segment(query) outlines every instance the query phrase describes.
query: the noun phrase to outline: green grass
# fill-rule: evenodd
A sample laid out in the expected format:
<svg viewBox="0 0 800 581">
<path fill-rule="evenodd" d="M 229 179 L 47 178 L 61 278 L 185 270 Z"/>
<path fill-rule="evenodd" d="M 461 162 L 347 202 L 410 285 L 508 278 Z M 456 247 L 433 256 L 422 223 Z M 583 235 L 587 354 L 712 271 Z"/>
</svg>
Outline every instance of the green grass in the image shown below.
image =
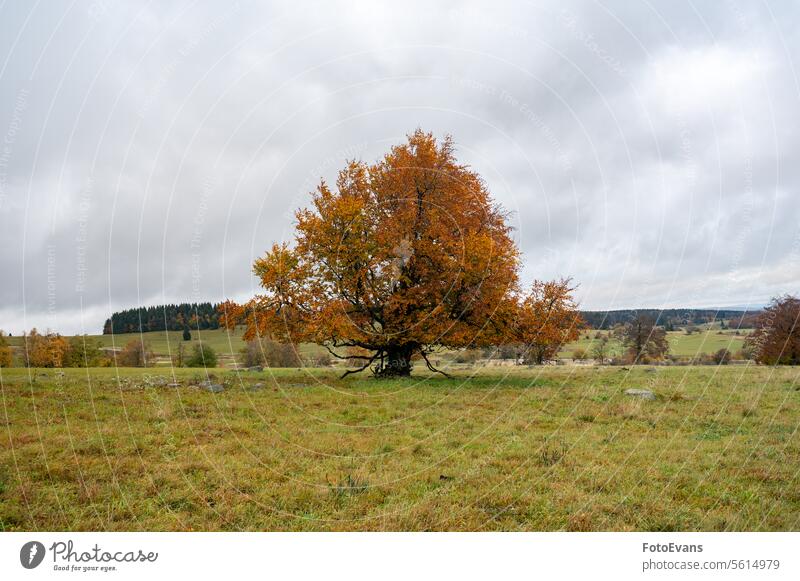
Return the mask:
<svg viewBox="0 0 800 581">
<path fill-rule="evenodd" d="M 257 372 L 211 371 L 228 389 L 216 395 L 193 387 L 206 376 L 204 370 L 175 370 L 180 387 L 168 387 L 172 371 L 155 369 L 1 370 L 3 444 L 0 448 L 0 530 L 797 530 L 800 525 L 800 369 L 746 366 L 633 368 L 587 367 L 508 368 L 508 374 L 485 370 L 451 380 L 423 375 L 410 380 L 377 381 L 366 376 L 339 380 L 329 370 Z M 647 388 L 659 395 L 655 401 L 642 401 L 623 395 L 626 388 Z"/>
<path fill-rule="evenodd" d="M 192 345 L 201 340 L 216 350 L 221 366 L 231 367 L 243 346 L 242 329 L 238 328 L 234 332 L 222 329 L 201 331 L 192 331 L 192 342 L 183 342 L 181 331 L 163 331 L 138 334 L 96 335 L 89 337 L 99 340 L 104 347 L 122 347 L 132 339 L 144 339 L 157 357 L 156 365 L 163 366 L 170 366 L 170 352 L 174 353 L 180 344 L 185 345 L 187 353 L 191 352 Z M 684 358 L 694 357 L 704 353 L 711 354 L 725 347 L 734 353 L 741 349 L 745 335 L 735 335 L 733 331 L 725 331 L 703 329 L 688 336 L 682 330 L 668 333 L 672 355 Z M 579 341 L 567 345 L 557 354 L 561 358 L 572 358 L 574 351 L 578 348 L 584 349 L 590 358 L 594 337 L 597 331 L 589 331 L 583 333 Z M 311 344 L 303 344 L 298 347 L 302 357 L 324 353 L 324 348 Z M 22 360 L 21 349 L 23 337 L 9 337 L 8 341 L 16 349 L 18 362 Z M 620 355 L 622 350 L 618 343 L 612 340 L 609 345 L 609 356 Z M 446 351 L 435 356 L 442 361 L 451 360 L 456 356 L 457 351 Z"/>
<path fill-rule="evenodd" d="M 674 331 L 667 334 L 670 347 L 670 354 L 683 358 L 690 358 L 705 354 L 712 354 L 724 348 L 734 353 L 741 350 L 746 335 L 744 330 L 740 335 L 736 335 L 734 331 L 721 331 L 717 329 L 703 329 L 689 335 L 682 331 Z M 565 346 L 559 353 L 560 358 L 571 358 L 576 349 L 583 349 L 591 358 L 591 353 L 597 331 L 589 330 L 582 333 L 579 340 Z M 609 344 L 610 355 L 620 355 L 622 350 L 618 342 L 612 339 Z M 609 332 L 600 332 L 604 335 L 609 335 Z"/>
<path fill-rule="evenodd" d="M 193 345 L 201 341 L 213 348 L 223 366 L 232 366 L 241 349 L 245 346 L 242 336 L 243 328 L 238 328 L 232 332 L 224 329 L 206 330 L 192 330 L 191 335 L 191 341 L 187 342 L 182 340 L 182 331 L 158 331 L 142 333 L 90 335 L 91 339 L 99 340 L 103 347 L 110 348 L 114 347 L 121 348 L 131 340 L 142 340 L 146 342 L 157 357 L 157 365 L 170 366 L 170 353 L 174 354 L 180 344 L 184 345 L 187 353 L 191 353 Z M 23 337 L 7 337 L 9 345 L 16 348 L 18 361 L 22 359 L 20 350 L 23 344 Z M 301 355 L 321 353 L 324 349 L 315 345 L 303 344 L 299 348 Z"/>
</svg>

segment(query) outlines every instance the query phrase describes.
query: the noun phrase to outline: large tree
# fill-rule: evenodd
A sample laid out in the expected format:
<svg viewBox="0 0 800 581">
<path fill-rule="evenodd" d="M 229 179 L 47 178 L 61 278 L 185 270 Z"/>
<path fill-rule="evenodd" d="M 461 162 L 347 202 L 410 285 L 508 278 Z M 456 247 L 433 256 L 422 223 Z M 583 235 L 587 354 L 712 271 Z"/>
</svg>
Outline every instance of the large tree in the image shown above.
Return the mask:
<svg viewBox="0 0 800 581">
<path fill-rule="evenodd" d="M 353 160 L 339 174 L 334 189 L 323 181 L 313 195 L 312 207 L 296 213 L 296 236 L 292 244 L 277 244 L 253 265 L 265 291 L 244 305 L 225 303 L 221 308 L 226 326 L 246 323 L 245 339 L 269 337 L 286 342 L 313 342 L 327 346 L 334 355 L 341 356 L 340 348 L 356 348 L 361 365 L 357 372 L 371 366 L 378 376 L 408 376 L 414 357 L 421 357 L 431 369 L 427 356 L 436 347 L 459 348 L 500 343 L 516 313 L 518 254 L 502 209 L 493 202 L 482 177 L 455 159 L 452 140 L 448 137 L 438 142 L 431 134 L 418 130 L 373 165 Z"/>
<path fill-rule="evenodd" d="M 794 296 L 787 295 L 782 297 L 774 298 L 756 320 L 756 330 L 746 339 L 745 348 L 752 353 L 757 362 L 774 365 L 779 364 L 800 365 L 800 299 Z"/>
</svg>

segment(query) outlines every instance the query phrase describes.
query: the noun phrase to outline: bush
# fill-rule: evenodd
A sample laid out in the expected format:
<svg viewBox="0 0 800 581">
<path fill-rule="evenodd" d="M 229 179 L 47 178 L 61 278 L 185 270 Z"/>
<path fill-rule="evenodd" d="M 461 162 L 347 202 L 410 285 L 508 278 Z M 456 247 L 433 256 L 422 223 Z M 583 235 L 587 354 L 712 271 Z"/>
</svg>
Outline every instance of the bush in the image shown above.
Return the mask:
<svg viewBox="0 0 800 581">
<path fill-rule="evenodd" d="M 454 359 L 455 363 L 475 363 L 481 356 L 480 350 L 474 349 L 466 349 L 458 352 Z"/>
<path fill-rule="evenodd" d="M 731 361 L 732 357 L 731 352 L 727 349 L 724 348 L 719 350 L 712 356 L 715 363 L 719 365 L 726 365 Z"/>
<path fill-rule="evenodd" d="M 520 350 L 520 346 L 513 344 L 503 344 L 487 348 L 482 351 L 482 356 L 487 359 L 514 360 L 518 359 Z"/>
<path fill-rule="evenodd" d="M 310 356 L 307 360 L 308 365 L 312 367 L 329 367 L 332 363 L 332 359 L 329 353 L 325 352 L 321 352 Z"/>
<path fill-rule="evenodd" d="M 153 364 L 153 353 L 148 344 L 140 339 L 131 339 L 123 348 L 119 353 L 115 354 L 115 361 L 118 366 L 127 367 L 146 367 Z"/>
<path fill-rule="evenodd" d="M 257 341 L 247 341 L 244 347 L 239 352 L 240 356 L 238 361 L 241 366 L 247 368 L 260 366 L 264 366 L 265 359 L 261 347 Z"/>
<path fill-rule="evenodd" d="M 240 351 L 240 362 L 243 367 L 250 367 L 263 366 L 277 368 L 302 367 L 303 362 L 296 350 L 294 345 L 287 343 L 282 343 L 269 339 L 262 339 L 259 341 L 255 340 L 247 342 L 246 346 Z M 320 366 L 331 364 L 330 359 L 326 353 L 326 358 L 319 358 Z M 315 358 L 311 357 L 311 362 L 315 362 Z"/>
<path fill-rule="evenodd" d="M 573 359 L 576 361 L 585 361 L 588 357 L 587 353 L 584 349 L 580 348 L 578 348 L 573 351 Z"/>
<path fill-rule="evenodd" d="M 192 354 L 186 361 L 186 367 L 197 367 L 210 368 L 217 367 L 217 357 L 215 351 L 211 347 L 200 342 L 194 345 Z"/>
<path fill-rule="evenodd" d="M 0 331 L 0 367 L 4 367 L 6 368 L 12 366 L 12 354 L 11 349 L 6 339 L 3 331 Z"/>
<path fill-rule="evenodd" d="M 271 340 L 262 341 L 265 362 L 266 366 L 274 368 L 302 367 L 303 363 L 293 344 L 287 343 L 281 343 Z"/>
</svg>

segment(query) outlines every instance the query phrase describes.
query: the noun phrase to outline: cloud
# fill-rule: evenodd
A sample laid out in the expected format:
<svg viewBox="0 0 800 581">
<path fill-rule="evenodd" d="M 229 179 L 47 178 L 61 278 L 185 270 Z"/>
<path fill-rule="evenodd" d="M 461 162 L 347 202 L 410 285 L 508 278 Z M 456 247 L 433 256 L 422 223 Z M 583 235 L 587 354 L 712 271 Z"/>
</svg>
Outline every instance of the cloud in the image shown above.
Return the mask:
<svg viewBox="0 0 800 581">
<path fill-rule="evenodd" d="M 497 199 L 509 210 L 525 258 L 524 279 L 572 275 L 578 283 L 585 308 L 738 304 L 798 290 L 800 255 L 797 195 L 800 171 L 795 161 L 800 90 L 792 56 L 797 53 L 797 8 L 786 6 L 768 8 L 673 3 L 657 10 L 649 5 L 504 2 L 489 10 L 479 3 L 437 8 L 426 3 L 312 4 L 239 2 L 227 7 L 180 2 L 151 5 L 100 2 L 87 6 L 40 7 L 17 4 L 0 9 L 0 209 L 1 326 L 17 333 L 34 325 L 67 331 L 98 331 L 110 311 L 139 304 L 246 297 L 258 290 L 249 266 L 271 243 L 291 236 L 293 210 L 308 203 L 308 192 L 320 178 L 331 179 L 347 158 L 374 159 L 417 126 L 456 137 L 460 156 L 484 176 Z"/>
</svg>

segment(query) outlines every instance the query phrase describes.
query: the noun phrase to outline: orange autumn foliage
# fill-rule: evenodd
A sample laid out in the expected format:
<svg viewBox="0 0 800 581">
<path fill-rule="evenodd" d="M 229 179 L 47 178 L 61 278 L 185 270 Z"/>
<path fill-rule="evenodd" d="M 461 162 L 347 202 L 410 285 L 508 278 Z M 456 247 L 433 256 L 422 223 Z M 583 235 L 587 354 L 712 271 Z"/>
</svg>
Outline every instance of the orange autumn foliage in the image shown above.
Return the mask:
<svg viewBox="0 0 800 581">
<path fill-rule="evenodd" d="M 28 367 L 55 367 L 63 367 L 64 361 L 69 349 L 69 344 L 65 338 L 55 333 L 40 334 L 35 327 L 25 337 L 24 347 L 25 349 L 25 360 Z"/>
<path fill-rule="evenodd" d="M 745 340 L 745 348 L 758 363 L 773 365 L 783 364 L 790 365 L 800 365 L 800 298 L 790 295 L 773 298 L 771 302 L 757 317 L 755 331 Z"/>
<path fill-rule="evenodd" d="M 546 282 L 537 280 L 532 284 L 530 293 L 521 301 L 518 312 L 517 322 L 515 326 L 516 341 L 524 346 L 525 358 L 530 363 L 541 364 L 554 358 L 563 345 L 579 339 L 581 328 L 586 325 L 579 314 L 577 305 L 572 298 L 573 289 L 570 278 Z"/>
<path fill-rule="evenodd" d="M 265 291 L 245 304 L 223 303 L 221 321 L 228 327 L 246 324 L 245 340 L 267 337 L 283 342 L 311 342 L 327 346 L 333 354 L 363 362 L 358 371 L 371 366 L 378 376 L 408 376 L 413 358 L 420 357 L 432 368 L 426 356 L 436 347 L 456 348 L 486 346 L 506 341 L 519 315 L 518 281 L 519 255 L 503 210 L 494 203 L 481 176 L 456 161 L 451 137 L 438 141 L 431 134 L 418 130 L 373 165 L 351 160 L 339 174 L 334 188 L 322 181 L 312 198 L 312 207 L 298 211 L 294 243 L 275 244 L 265 256 L 256 260 L 253 269 Z"/>
</svg>

